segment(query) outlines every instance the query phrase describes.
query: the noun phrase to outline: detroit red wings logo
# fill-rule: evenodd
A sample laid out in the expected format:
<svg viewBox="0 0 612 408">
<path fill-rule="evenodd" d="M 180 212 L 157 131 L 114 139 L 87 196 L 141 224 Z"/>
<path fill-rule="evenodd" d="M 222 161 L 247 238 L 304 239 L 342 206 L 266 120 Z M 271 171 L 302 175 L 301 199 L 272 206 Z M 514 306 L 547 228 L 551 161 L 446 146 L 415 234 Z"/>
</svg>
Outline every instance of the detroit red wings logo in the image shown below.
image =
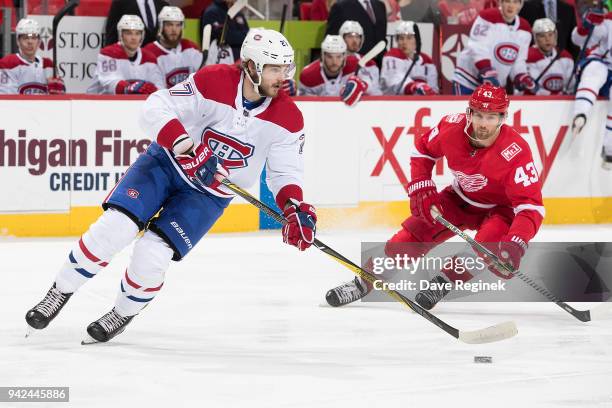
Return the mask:
<svg viewBox="0 0 612 408">
<path fill-rule="evenodd" d="M 516 44 L 510 43 L 501 43 L 495 47 L 494 54 L 497 60 L 502 64 L 509 65 L 513 64 L 517 57 L 518 56 L 519 48 Z"/>
<path fill-rule="evenodd" d="M 466 192 L 475 192 L 480 190 L 486 186 L 488 182 L 487 178 L 481 174 L 469 175 L 459 171 L 452 171 L 462 190 Z"/>
<path fill-rule="evenodd" d="M 224 164 L 228 169 L 248 167 L 248 159 L 254 154 L 254 146 L 250 144 L 242 142 L 228 135 L 223 134 L 211 128 L 206 128 L 203 133 L 202 138 L 202 142 L 209 146 L 216 156 L 224 160 Z"/>
</svg>

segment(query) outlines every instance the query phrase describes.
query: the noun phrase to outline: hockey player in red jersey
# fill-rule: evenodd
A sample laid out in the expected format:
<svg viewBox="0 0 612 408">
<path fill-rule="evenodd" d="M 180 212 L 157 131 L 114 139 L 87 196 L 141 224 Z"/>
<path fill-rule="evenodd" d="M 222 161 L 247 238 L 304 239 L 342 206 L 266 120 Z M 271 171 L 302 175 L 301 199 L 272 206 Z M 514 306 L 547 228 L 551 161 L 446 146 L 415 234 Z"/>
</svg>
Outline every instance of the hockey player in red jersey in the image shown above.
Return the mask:
<svg viewBox="0 0 612 408">
<path fill-rule="evenodd" d="M 17 41 L 19 52 L 5 56 L 0 62 L 0 94 L 65 94 L 65 86 L 63 80 L 58 77 L 53 77 L 53 63 L 51 59 L 38 56 L 37 52 L 41 43 L 39 23 L 34 20 L 25 18 L 19 21 L 16 28 Z"/>
<path fill-rule="evenodd" d="M 475 240 L 482 243 L 496 243 L 493 249 L 503 262 L 510 263 L 514 268 L 518 268 L 530 240 L 536 235 L 545 214 L 542 199 L 540 181 L 528 143 L 511 127 L 504 124 L 509 104 L 505 89 L 482 84 L 472 94 L 466 114 L 453 114 L 443 117 L 439 124 L 415 140 L 415 149 L 411 157 L 411 181 L 408 187 L 412 215 L 402 223 L 402 227 L 387 243 L 385 250 L 386 256 L 395 257 L 399 247 L 394 243 L 419 243 L 401 248 L 410 257 L 418 257 L 450 238 L 454 234 L 432 218 L 431 210 L 434 206 L 449 221 L 462 229 L 477 230 Z M 331 306 L 340 306 L 362 298 L 373 288 L 358 278 L 330 290 L 325 297 Z M 454 177 L 452 184 L 439 192 L 432 178 L 432 171 L 436 162 L 446 157 L 449 169 Z M 429 309 L 449 292 L 441 289 L 420 292 L 415 300 L 423 307 Z M 451 270 L 443 270 L 441 274 L 434 278 L 437 282 L 462 280 L 467 282 L 471 277 L 469 273 L 458 274 Z"/>
<path fill-rule="evenodd" d="M 31 328 L 42 330 L 53 320 L 75 292 L 107 266 L 112 257 L 136 239 L 131 260 L 122 278 L 113 308 L 87 327 L 90 341 L 105 342 L 122 332 L 130 322 L 161 290 L 170 261 L 182 260 L 217 221 L 233 198 L 233 193 L 220 184 L 214 175 L 219 174 L 246 188 L 258 183 L 265 165 L 266 181 L 287 221 L 282 230 L 283 241 L 303 251 L 314 242 L 316 219 L 315 208 L 303 201 L 303 146 L 305 141 L 303 117 L 298 107 L 281 89 L 282 81 L 294 74 L 294 51 L 285 36 L 272 30 L 251 29 L 241 48 L 241 66 L 219 65 L 206 66 L 173 88 L 156 91 L 145 101 L 140 119 L 141 127 L 154 140 L 130 167 L 102 204 L 104 212 L 73 246 L 45 298 L 26 313 L 26 321 Z"/>
</svg>

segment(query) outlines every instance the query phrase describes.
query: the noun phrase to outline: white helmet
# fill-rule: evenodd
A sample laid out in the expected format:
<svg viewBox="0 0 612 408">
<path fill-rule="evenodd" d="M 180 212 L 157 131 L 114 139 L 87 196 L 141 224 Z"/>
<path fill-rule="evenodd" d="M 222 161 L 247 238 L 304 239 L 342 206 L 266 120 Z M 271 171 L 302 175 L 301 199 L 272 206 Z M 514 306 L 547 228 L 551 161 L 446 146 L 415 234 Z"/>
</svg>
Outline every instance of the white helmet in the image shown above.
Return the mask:
<svg viewBox="0 0 612 408">
<path fill-rule="evenodd" d="M 325 53 L 346 53 L 347 47 L 345 42 L 341 35 L 326 35 L 321 45 L 322 54 Z"/>
<path fill-rule="evenodd" d="M 416 24 L 412 21 L 399 21 L 397 25 L 396 26 L 395 35 L 415 35 L 414 24 Z"/>
<path fill-rule="evenodd" d="M 128 14 L 122 16 L 117 25 L 117 29 L 119 41 L 123 46 L 122 35 L 122 30 L 137 30 L 142 31 L 141 45 L 144 38 L 145 31 L 144 33 L 145 28 L 144 24 L 139 16 L 135 15 L 126 15 Z"/>
<path fill-rule="evenodd" d="M 164 22 L 180 22 L 184 26 L 185 17 L 181 9 L 177 7 L 171 6 L 164 6 L 161 10 L 158 16 L 158 36 L 162 33 Z"/>
<path fill-rule="evenodd" d="M 542 18 L 534 21 L 533 28 L 532 26 L 532 31 L 534 35 L 537 34 L 556 31 L 556 26 L 554 22 L 550 19 L 548 18 Z"/>
<path fill-rule="evenodd" d="M 16 26 L 16 32 L 17 36 L 22 35 L 33 35 L 40 36 L 40 31 L 41 33 L 40 27 L 37 21 L 28 18 L 24 18 L 20 20 Z"/>
<path fill-rule="evenodd" d="M 346 20 L 341 26 L 339 30 L 339 35 L 343 36 L 346 34 L 355 34 L 359 35 L 363 37 L 364 34 L 362 26 L 356 21 L 350 20 Z"/>
<path fill-rule="evenodd" d="M 262 28 L 251 28 L 247 34 L 242 44 L 241 48 L 240 55 L 246 75 L 255 87 L 255 91 L 259 93 L 258 88 L 261 84 L 263 69 L 266 64 L 283 65 L 288 65 L 287 78 L 291 78 L 295 75 L 294 51 L 287 39 L 280 33 L 274 30 Z M 255 83 L 249 74 L 246 65 L 249 60 L 253 61 L 258 78 L 257 84 Z"/>
</svg>

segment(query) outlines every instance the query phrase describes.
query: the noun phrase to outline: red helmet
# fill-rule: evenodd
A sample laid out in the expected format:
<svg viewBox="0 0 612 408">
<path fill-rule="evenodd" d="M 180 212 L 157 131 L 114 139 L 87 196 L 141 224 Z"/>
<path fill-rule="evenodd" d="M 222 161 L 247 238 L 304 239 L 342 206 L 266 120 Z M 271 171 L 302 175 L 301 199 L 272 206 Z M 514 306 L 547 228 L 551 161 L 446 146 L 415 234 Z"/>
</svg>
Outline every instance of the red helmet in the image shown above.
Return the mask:
<svg viewBox="0 0 612 408">
<path fill-rule="evenodd" d="M 504 88 L 494 86 L 487 84 L 478 86 L 472 94 L 469 101 L 469 109 L 486 112 L 506 113 L 509 105 L 509 100 Z"/>
</svg>

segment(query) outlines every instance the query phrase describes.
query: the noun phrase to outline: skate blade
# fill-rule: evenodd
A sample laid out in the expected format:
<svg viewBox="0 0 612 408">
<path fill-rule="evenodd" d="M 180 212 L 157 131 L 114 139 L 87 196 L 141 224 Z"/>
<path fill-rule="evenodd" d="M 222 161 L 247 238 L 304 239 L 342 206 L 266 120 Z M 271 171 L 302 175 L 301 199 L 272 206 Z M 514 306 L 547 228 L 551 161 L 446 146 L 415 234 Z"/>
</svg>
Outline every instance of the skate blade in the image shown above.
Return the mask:
<svg viewBox="0 0 612 408">
<path fill-rule="evenodd" d="M 32 336 L 36 331 L 36 329 L 28 325 L 27 326 L 25 337 L 26 339 Z"/>
<path fill-rule="evenodd" d="M 88 345 L 100 343 L 100 342 L 96 340 L 89 335 L 88 335 L 81 341 L 81 345 Z"/>
</svg>

